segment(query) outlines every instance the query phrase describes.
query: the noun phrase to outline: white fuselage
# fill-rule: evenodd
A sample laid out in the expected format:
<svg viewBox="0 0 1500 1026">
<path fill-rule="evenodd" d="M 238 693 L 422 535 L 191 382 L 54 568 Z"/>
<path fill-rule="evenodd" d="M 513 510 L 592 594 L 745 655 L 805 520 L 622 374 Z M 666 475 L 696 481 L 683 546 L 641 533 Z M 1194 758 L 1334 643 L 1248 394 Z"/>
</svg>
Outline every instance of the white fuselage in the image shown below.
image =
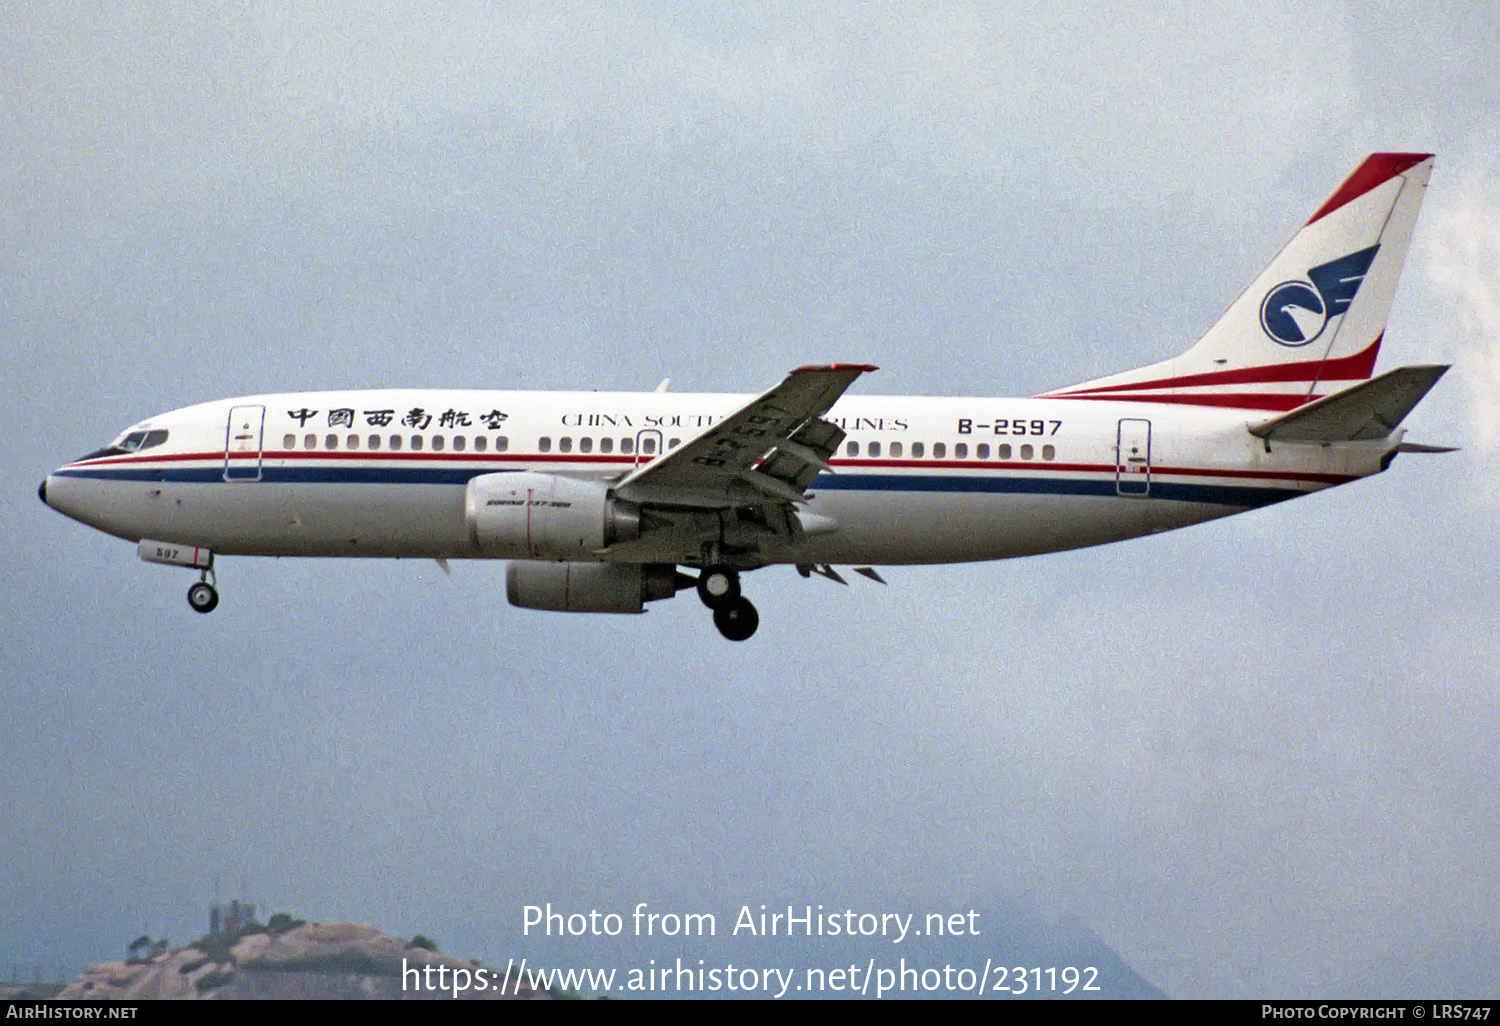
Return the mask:
<svg viewBox="0 0 1500 1026">
<path fill-rule="evenodd" d="M 166 431 L 165 440 L 136 451 L 86 458 L 57 469 L 44 484 L 47 503 L 80 521 L 129 540 L 158 539 L 232 555 L 464 558 L 505 554 L 480 551 L 464 524 L 465 485 L 478 474 L 527 470 L 601 480 L 615 480 L 745 405 L 751 396 L 728 394 L 384 390 L 263 395 L 202 404 L 153 417 L 123 435 Z M 761 542 L 759 563 L 914 564 L 997 559 L 1081 547 L 1181 527 L 1289 498 L 1377 472 L 1399 439 L 1331 445 L 1266 444 L 1246 431 L 1255 411 L 1092 400 L 843 396 L 826 416 L 848 434 L 803 508 L 826 527 L 799 538 Z M 634 562 L 696 563 L 699 545 L 665 533 L 596 558 Z"/>
</svg>

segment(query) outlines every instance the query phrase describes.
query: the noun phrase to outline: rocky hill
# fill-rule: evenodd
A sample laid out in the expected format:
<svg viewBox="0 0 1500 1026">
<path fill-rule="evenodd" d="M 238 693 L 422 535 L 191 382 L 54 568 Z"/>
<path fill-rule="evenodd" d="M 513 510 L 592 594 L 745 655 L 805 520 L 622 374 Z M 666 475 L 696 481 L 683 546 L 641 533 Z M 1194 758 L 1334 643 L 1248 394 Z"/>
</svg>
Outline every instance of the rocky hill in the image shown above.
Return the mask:
<svg viewBox="0 0 1500 1026">
<path fill-rule="evenodd" d="M 347 923 L 301 923 L 277 932 L 258 926 L 232 935 L 211 935 L 191 946 L 163 951 L 143 960 L 110 962 L 92 966 L 56 996 L 61 999 L 101 1000 L 206 999 L 451 999 L 451 992 L 422 990 L 410 969 L 430 981 L 451 980 L 456 969 L 472 974 L 482 971 L 477 965 L 393 938 L 370 926 Z M 489 990 L 470 989 L 460 996 L 471 999 L 547 999 L 555 995 L 531 989 L 524 980 L 511 979 L 502 994 L 495 974 Z"/>
</svg>

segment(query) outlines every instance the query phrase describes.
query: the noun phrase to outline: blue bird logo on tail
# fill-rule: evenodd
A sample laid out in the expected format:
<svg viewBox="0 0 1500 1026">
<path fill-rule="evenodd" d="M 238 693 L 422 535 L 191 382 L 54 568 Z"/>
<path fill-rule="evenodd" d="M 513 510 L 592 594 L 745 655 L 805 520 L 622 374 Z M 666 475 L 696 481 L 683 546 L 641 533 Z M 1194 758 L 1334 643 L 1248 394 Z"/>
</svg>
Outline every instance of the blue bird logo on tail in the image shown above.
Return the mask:
<svg viewBox="0 0 1500 1026">
<path fill-rule="evenodd" d="M 1329 321 L 1345 312 L 1356 294 L 1379 248 L 1378 244 L 1308 270 L 1308 281 L 1291 280 L 1277 285 L 1268 292 L 1261 306 L 1261 324 L 1266 334 L 1279 344 L 1290 347 L 1304 346 L 1319 337 Z"/>
</svg>

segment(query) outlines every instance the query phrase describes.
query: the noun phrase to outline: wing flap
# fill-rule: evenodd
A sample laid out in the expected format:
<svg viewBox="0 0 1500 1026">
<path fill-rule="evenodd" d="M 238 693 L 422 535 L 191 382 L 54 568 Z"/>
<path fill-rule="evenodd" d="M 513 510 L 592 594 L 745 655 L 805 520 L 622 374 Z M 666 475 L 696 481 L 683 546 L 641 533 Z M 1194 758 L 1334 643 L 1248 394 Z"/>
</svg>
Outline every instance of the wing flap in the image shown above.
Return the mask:
<svg viewBox="0 0 1500 1026">
<path fill-rule="evenodd" d="M 758 472 L 785 482 L 800 492 L 805 491 L 819 472 L 832 472 L 827 461 L 837 451 L 846 433 L 836 425 L 816 418 L 807 423 L 788 439 L 778 439 L 775 448 L 758 467 Z"/>
<path fill-rule="evenodd" d="M 1399 368 L 1364 383 L 1322 398 L 1279 416 L 1250 427 L 1251 434 L 1269 441 L 1318 443 L 1375 440 L 1387 438 L 1449 368 L 1445 365 L 1425 365 Z"/>
</svg>

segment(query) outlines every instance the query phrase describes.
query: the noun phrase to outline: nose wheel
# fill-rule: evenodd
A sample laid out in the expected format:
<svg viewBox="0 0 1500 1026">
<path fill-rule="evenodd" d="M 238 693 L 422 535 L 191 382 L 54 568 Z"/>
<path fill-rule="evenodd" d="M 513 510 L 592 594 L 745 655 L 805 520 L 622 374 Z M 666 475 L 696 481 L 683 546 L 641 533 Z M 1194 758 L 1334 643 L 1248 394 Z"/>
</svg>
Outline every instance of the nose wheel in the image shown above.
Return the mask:
<svg viewBox="0 0 1500 1026">
<path fill-rule="evenodd" d="M 214 610 L 219 602 L 219 594 L 206 572 L 204 578 L 190 587 L 187 594 L 188 603 L 193 610 L 202 614 L 206 614 Z"/>
</svg>

